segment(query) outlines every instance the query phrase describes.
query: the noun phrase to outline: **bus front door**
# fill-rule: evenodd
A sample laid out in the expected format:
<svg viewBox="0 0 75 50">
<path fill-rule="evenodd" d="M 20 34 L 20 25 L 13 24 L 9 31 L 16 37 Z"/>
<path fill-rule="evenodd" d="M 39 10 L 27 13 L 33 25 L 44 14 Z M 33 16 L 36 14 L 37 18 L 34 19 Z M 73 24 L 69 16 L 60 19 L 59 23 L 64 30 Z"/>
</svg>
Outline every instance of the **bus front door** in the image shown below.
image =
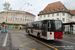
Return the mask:
<svg viewBox="0 0 75 50">
<path fill-rule="evenodd" d="M 47 36 L 47 24 L 42 24 L 42 36 Z"/>
<path fill-rule="evenodd" d="M 31 33 L 33 33 L 33 29 L 31 29 Z"/>
</svg>

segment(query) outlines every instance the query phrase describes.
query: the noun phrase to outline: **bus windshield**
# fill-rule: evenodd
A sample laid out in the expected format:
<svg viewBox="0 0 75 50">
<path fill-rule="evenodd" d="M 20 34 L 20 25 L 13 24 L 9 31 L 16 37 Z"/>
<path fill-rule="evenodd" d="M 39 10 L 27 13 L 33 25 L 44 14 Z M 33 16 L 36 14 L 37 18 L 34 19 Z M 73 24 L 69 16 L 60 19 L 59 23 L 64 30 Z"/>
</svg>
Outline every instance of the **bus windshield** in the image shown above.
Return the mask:
<svg viewBox="0 0 75 50">
<path fill-rule="evenodd" d="M 53 21 L 49 21 L 48 24 L 48 31 L 49 31 L 53 32 L 52 31 L 58 32 L 56 31 L 62 31 L 62 22 L 57 20 L 51 20 Z"/>
<path fill-rule="evenodd" d="M 55 30 L 58 31 L 62 31 L 62 22 L 60 21 L 55 21 Z"/>
</svg>

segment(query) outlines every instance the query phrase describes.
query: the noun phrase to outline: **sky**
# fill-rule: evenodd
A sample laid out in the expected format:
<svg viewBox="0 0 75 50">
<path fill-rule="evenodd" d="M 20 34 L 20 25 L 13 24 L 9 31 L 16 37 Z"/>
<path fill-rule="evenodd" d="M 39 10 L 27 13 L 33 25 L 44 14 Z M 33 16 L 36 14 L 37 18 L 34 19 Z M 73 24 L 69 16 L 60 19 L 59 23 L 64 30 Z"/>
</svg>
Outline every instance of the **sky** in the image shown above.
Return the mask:
<svg viewBox="0 0 75 50">
<path fill-rule="evenodd" d="M 38 16 L 39 12 L 43 10 L 48 4 L 59 1 L 63 4 L 64 4 L 66 8 L 71 10 L 75 10 L 75 0 L 0 0 L 0 12 L 5 10 L 2 9 L 4 8 L 2 4 L 6 2 L 9 2 L 11 4 L 10 8 L 11 6 L 12 10 L 17 10 L 26 11 L 31 13 L 35 15 L 36 15 L 35 21 L 36 20 L 38 20 Z"/>
</svg>

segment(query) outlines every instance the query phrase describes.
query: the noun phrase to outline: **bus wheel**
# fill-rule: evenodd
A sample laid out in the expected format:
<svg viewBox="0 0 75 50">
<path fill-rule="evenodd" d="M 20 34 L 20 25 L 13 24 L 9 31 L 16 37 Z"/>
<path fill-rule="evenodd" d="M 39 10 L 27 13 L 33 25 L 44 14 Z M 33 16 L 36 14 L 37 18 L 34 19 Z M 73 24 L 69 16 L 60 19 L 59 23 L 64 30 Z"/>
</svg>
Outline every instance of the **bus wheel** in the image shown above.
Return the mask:
<svg viewBox="0 0 75 50">
<path fill-rule="evenodd" d="M 39 34 L 38 32 L 37 37 L 40 38 L 40 33 Z"/>
<path fill-rule="evenodd" d="M 30 35 L 29 31 L 28 30 L 28 35 Z"/>
</svg>

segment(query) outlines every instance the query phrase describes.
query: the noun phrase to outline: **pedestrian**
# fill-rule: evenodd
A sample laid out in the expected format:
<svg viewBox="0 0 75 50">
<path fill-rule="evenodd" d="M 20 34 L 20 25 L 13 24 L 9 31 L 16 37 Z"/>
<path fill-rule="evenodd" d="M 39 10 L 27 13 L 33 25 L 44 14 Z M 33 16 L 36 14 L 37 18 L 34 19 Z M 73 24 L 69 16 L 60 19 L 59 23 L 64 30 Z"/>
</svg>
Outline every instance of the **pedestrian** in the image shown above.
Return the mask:
<svg viewBox="0 0 75 50">
<path fill-rule="evenodd" d="M 1 27 L 0 25 L 0 29 L 1 31 Z"/>
</svg>

